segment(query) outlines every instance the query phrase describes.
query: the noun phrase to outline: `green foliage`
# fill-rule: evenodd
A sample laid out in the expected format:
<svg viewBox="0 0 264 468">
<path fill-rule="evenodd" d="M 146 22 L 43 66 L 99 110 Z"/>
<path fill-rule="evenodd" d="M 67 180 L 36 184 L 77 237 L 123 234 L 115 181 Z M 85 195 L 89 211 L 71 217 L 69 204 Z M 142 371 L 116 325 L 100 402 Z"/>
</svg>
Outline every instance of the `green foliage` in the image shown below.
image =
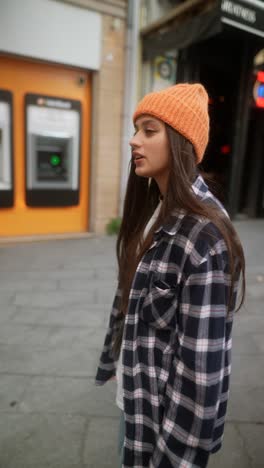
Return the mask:
<svg viewBox="0 0 264 468">
<path fill-rule="evenodd" d="M 115 218 L 110 219 L 110 220 L 106 226 L 106 233 L 109 235 L 117 235 L 119 231 L 121 223 L 121 218 L 119 217 Z"/>
</svg>

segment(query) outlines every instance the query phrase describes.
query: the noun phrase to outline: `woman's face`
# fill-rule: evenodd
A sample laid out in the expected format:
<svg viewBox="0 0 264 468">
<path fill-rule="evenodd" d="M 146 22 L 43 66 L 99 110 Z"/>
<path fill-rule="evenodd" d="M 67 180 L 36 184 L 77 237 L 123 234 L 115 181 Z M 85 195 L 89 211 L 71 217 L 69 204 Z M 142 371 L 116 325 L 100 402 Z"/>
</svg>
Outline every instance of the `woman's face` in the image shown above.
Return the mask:
<svg viewBox="0 0 264 468">
<path fill-rule="evenodd" d="M 132 157 L 135 164 L 135 171 L 138 176 L 154 178 L 158 184 L 161 192 L 164 192 L 169 172 L 170 154 L 168 137 L 164 123 L 160 120 L 149 115 L 142 115 L 135 121 L 135 133 L 129 142 L 132 149 Z"/>
</svg>

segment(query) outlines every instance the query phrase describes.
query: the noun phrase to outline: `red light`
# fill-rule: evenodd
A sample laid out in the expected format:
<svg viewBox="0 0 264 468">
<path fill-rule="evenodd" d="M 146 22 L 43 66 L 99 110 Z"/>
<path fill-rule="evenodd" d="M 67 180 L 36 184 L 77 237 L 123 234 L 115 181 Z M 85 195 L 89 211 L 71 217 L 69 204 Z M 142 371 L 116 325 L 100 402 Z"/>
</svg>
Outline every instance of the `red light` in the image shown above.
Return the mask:
<svg viewBox="0 0 264 468">
<path fill-rule="evenodd" d="M 259 71 L 257 74 L 257 80 L 262 83 L 264 83 L 264 71 Z"/>
<path fill-rule="evenodd" d="M 225 155 L 230 154 L 231 150 L 231 149 L 230 145 L 223 145 L 221 148 L 221 154 Z"/>
<path fill-rule="evenodd" d="M 260 108 L 264 108 L 264 98 L 262 97 L 258 97 L 256 100 L 256 106 Z"/>
<path fill-rule="evenodd" d="M 214 99 L 210 98 L 209 99 L 208 103 L 209 101 L 209 105 L 212 105 L 214 101 L 212 100 Z"/>
</svg>

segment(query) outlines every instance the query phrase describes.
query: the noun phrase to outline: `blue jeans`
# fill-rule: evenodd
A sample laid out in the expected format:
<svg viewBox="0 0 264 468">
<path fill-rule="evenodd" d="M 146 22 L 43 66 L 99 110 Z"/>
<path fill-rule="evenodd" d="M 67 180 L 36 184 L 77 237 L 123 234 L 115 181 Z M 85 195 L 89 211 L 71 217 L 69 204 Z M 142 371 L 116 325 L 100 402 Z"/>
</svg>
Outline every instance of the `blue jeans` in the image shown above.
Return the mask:
<svg viewBox="0 0 264 468">
<path fill-rule="evenodd" d="M 119 467 L 122 468 L 123 460 L 123 451 L 125 426 L 124 415 L 123 411 L 121 411 L 120 416 L 119 428 L 118 447 L 118 451 L 120 459 Z"/>
</svg>

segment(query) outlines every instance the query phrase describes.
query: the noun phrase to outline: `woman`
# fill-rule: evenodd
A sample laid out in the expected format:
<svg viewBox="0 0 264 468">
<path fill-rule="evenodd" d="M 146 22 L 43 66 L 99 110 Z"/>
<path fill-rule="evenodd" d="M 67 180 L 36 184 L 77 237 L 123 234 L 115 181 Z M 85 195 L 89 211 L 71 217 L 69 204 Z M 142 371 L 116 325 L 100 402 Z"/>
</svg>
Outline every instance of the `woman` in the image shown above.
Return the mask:
<svg viewBox="0 0 264 468">
<path fill-rule="evenodd" d="M 209 133 L 208 96 L 201 84 L 179 84 L 163 90 L 146 95 L 138 105 L 133 117 L 136 132 L 131 140 L 132 158 L 121 227 L 117 242 L 117 254 L 119 266 L 119 280 L 103 350 L 96 378 L 96 384 L 101 385 L 115 376 L 117 368 L 118 386 L 117 400 L 123 410 L 124 438 L 122 442 L 121 467 L 178 468 L 206 467 L 210 454 L 219 450 L 222 442 L 229 389 L 233 318 L 235 310 L 239 277 L 242 276 L 242 304 L 245 291 L 245 264 L 242 246 L 225 209 L 210 191 L 198 169 L 207 146 Z"/>
</svg>

